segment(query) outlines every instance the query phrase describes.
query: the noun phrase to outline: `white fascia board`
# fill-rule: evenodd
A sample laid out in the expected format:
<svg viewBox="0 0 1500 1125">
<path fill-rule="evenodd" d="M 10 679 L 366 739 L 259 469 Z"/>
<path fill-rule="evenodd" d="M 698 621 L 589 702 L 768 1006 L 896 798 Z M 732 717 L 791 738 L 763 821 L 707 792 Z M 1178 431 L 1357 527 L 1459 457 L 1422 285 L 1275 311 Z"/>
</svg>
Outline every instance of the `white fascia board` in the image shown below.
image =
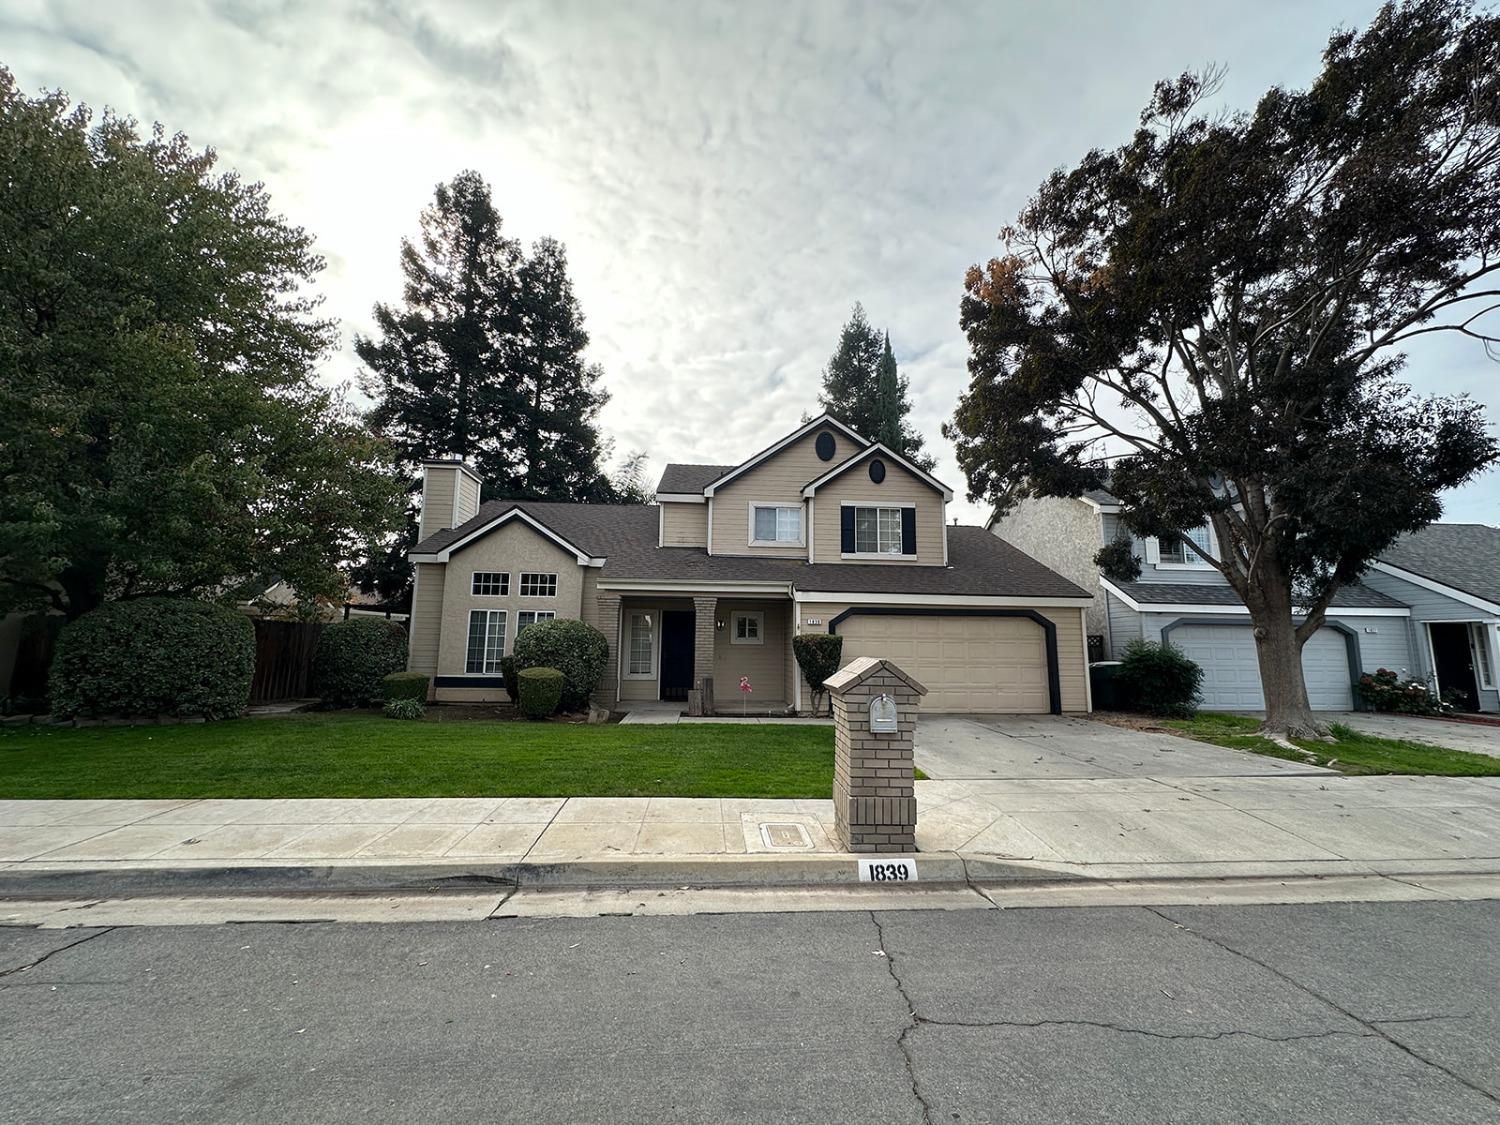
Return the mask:
<svg viewBox="0 0 1500 1125">
<path fill-rule="evenodd" d="M 707 497 L 701 493 L 669 493 L 657 492 L 654 499 L 659 503 L 690 503 L 703 504 L 707 502 Z"/>
<path fill-rule="evenodd" d="M 876 454 L 883 454 L 941 493 L 945 502 L 953 500 L 952 490 L 898 453 L 880 443 L 875 442 L 842 462 L 804 487 L 801 495 L 810 498 L 821 485 L 841 475 L 866 458 Z"/>
<path fill-rule="evenodd" d="M 579 565 L 591 567 L 603 567 L 605 558 L 590 556 L 540 523 L 522 509 L 513 508 L 471 532 L 434 555 L 408 555 L 411 561 L 447 563 L 455 552 L 482 536 L 514 519 L 519 519 L 545 538 L 574 556 Z"/>
<path fill-rule="evenodd" d="M 811 420 L 774 444 L 751 457 L 714 482 L 705 487 L 703 495 L 711 497 L 717 489 L 770 457 L 815 429 L 826 426 L 841 430 L 848 438 L 862 445 L 869 444 L 867 440 L 830 414 L 825 413 Z"/>
<path fill-rule="evenodd" d="M 1426 590 L 1440 594 L 1489 613 L 1500 614 L 1500 605 L 1395 565 L 1376 560 L 1371 567 L 1376 570 L 1411 583 Z"/>
<path fill-rule="evenodd" d="M 1166 603 L 1141 602 L 1127 595 L 1105 577 L 1100 576 L 1100 585 L 1132 609 L 1142 613 L 1155 614 L 1249 616 L 1249 609 L 1242 604 Z M 1408 617 L 1412 614 L 1408 607 L 1347 607 L 1331 606 L 1325 612 L 1326 618 L 1377 616 Z M 1293 606 L 1293 614 L 1299 616 L 1305 615 L 1305 608 Z"/>
<path fill-rule="evenodd" d="M 675 596 L 711 595 L 724 594 L 741 595 L 759 593 L 769 594 L 781 597 L 791 597 L 793 593 L 790 583 L 780 582 L 718 580 L 711 582 L 697 580 L 620 579 L 600 580 L 598 587 L 599 591 L 629 593 L 654 592 L 669 592 Z"/>
<path fill-rule="evenodd" d="M 1080 496 L 1077 499 L 1091 508 L 1097 513 L 1106 514 L 1119 514 L 1121 507 L 1118 503 L 1104 504 L 1085 496 Z"/>
<path fill-rule="evenodd" d="M 822 602 L 845 603 L 856 605 L 973 607 L 1074 608 L 1092 600 L 1091 596 L 1058 597 L 984 596 L 908 594 L 886 594 L 852 591 L 829 592 L 799 589 L 795 592 L 797 599 L 804 603 Z"/>
</svg>

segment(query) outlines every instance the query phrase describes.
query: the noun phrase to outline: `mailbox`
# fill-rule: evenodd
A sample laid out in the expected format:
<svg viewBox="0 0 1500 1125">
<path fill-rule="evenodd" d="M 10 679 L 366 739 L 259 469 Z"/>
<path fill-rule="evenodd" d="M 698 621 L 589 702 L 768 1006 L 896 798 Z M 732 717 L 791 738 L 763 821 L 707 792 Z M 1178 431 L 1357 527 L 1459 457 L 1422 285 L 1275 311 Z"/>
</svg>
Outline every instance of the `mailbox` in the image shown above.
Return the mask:
<svg viewBox="0 0 1500 1125">
<path fill-rule="evenodd" d="M 869 707 L 869 730 L 873 733 L 898 733 L 898 720 L 897 705 L 894 697 L 886 693 L 881 693 L 870 700 Z"/>
</svg>

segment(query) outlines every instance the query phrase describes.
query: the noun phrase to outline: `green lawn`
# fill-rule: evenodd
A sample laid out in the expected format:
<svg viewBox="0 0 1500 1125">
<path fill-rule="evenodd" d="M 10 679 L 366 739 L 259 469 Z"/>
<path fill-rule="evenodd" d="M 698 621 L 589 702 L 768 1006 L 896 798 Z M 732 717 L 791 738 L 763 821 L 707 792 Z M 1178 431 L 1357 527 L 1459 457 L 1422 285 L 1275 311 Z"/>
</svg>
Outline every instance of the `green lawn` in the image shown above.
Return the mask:
<svg viewBox="0 0 1500 1125">
<path fill-rule="evenodd" d="M 832 790 L 833 734 L 831 726 L 710 724 L 597 726 L 493 721 L 403 722 L 363 713 L 313 714 L 177 726 L 62 728 L 22 727 L 0 731 L 0 798 L 398 797 L 445 796 L 685 796 L 773 798 L 827 798 Z"/>
<path fill-rule="evenodd" d="M 1332 729 L 1337 742 L 1297 741 L 1306 754 L 1294 752 L 1254 734 L 1259 721 L 1246 716 L 1202 713 L 1190 720 L 1163 720 L 1162 725 L 1193 738 L 1218 745 L 1300 762 L 1330 767 L 1348 774 L 1407 774 L 1453 776 L 1500 776 L 1500 759 L 1485 755 L 1448 749 L 1417 742 L 1375 737 L 1336 723 Z"/>
</svg>

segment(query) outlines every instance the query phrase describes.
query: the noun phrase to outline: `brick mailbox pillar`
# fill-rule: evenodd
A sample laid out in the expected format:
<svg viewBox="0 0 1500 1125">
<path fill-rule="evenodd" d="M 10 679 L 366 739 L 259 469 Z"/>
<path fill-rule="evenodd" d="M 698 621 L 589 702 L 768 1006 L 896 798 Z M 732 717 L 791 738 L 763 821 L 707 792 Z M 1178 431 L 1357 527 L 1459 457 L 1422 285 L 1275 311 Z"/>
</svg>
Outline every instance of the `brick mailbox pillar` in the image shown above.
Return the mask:
<svg viewBox="0 0 1500 1125">
<path fill-rule="evenodd" d="M 914 793 L 913 744 L 919 701 L 927 689 L 886 659 L 859 657 L 826 680 L 836 727 L 834 797 L 836 828 L 841 844 L 851 852 L 909 853 L 915 849 L 916 803 Z"/>
</svg>

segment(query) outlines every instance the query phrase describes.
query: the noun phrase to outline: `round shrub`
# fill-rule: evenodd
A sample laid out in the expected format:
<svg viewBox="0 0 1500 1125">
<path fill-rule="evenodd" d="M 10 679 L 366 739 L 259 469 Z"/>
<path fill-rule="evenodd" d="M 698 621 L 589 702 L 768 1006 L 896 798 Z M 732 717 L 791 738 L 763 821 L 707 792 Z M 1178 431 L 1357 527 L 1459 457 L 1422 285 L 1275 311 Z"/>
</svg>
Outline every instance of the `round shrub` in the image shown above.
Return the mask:
<svg viewBox="0 0 1500 1125">
<path fill-rule="evenodd" d="M 403 720 L 414 720 L 423 718 L 425 714 L 425 703 L 421 700 L 409 697 L 395 697 L 387 700 L 383 708 L 384 715 L 388 718 Z"/>
<path fill-rule="evenodd" d="M 384 698 L 387 702 L 395 700 L 415 700 L 424 704 L 428 699 L 430 679 L 426 674 L 418 672 L 402 671 L 389 674 L 382 679 Z"/>
<path fill-rule="evenodd" d="M 147 598 L 107 603 L 66 625 L 59 635 L 50 676 L 53 714 L 64 717 L 141 716 L 201 716 L 216 720 L 238 715 L 247 708 L 255 663 L 254 626 L 246 616 L 227 606 L 187 599 Z"/>
<path fill-rule="evenodd" d="M 376 617 L 353 617 L 326 627 L 319 638 L 312 665 L 311 690 L 322 698 L 325 704 L 337 706 L 370 706 L 383 702 L 383 678 L 403 669 L 407 659 L 407 638 L 405 630 L 399 623 Z"/>
<path fill-rule="evenodd" d="M 1153 715 L 1165 717 L 1191 717 L 1195 712 L 1203 673 L 1200 666 L 1171 644 L 1136 640 L 1128 645 L 1115 678 L 1123 691 L 1127 705 Z"/>
<path fill-rule="evenodd" d="M 519 704 L 521 712 L 529 719 L 545 719 L 556 711 L 563 696 L 565 685 L 565 676 L 560 670 L 544 667 L 523 668 L 518 674 Z"/>
<path fill-rule="evenodd" d="M 562 710 L 577 711 L 587 708 L 590 697 L 600 684 L 608 656 L 608 643 L 603 633 L 579 620 L 557 619 L 531 625 L 518 635 L 514 643 L 513 654 L 518 671 L 538 667 L 554 668 L 562 673 L 565 680 L 561 702 Z"/>
</svg>

